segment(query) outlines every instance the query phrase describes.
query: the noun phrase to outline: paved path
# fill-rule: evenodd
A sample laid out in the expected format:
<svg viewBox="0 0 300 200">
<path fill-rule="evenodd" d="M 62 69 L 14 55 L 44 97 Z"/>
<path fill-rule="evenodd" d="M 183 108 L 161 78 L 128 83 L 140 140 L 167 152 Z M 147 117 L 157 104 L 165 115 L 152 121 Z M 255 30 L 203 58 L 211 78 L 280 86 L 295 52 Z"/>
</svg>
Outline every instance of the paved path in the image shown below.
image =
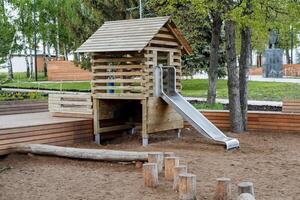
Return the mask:
<svg viewBox="0 0 300 200">
<path fill-rule="evenodd" d="M 273 82 L 290 83 L 300 83 L 300 77 L 298 78 L 291 78 L 287 77 L 279 78 L 265 78 L 260 75 L 250 75 L 249 78 L 250 81 L 267 82 Z M 208 77 L 206 73 L 199 73 L 195 75 L 192 77 L 195 79 L 208 79 Z M 225 78 L 220 78 L 227 80 L 227 77 L 223 77 Z"/>
<path fill-rule="evenodd" d="M 253 100 L 249 100 L 248 103 L 248 105 L 263 106 L 263 105 L 272 106 L 277 106 L 281 107 L 282 106 L 282 102 L 276 101 L 261 101 Z M 206 101 L 206 98 L 196 97 L 185 97 L 186 100 L 191 101 Z M 228 104 L 228 99 L 217 99 L 216 101 L 217 103 Z"/>
<path fill-rule="evenodd" d="M 300 78 L 284 78 L 286 77 L 282 78 L 264 78 L 261 76 L 256 76 L 252 75 L 254 76 L 249 76 L 249 80 L 251 81 L 266 82 L 274 82 L 289 83 L 300 83 Z"/>
</svg>

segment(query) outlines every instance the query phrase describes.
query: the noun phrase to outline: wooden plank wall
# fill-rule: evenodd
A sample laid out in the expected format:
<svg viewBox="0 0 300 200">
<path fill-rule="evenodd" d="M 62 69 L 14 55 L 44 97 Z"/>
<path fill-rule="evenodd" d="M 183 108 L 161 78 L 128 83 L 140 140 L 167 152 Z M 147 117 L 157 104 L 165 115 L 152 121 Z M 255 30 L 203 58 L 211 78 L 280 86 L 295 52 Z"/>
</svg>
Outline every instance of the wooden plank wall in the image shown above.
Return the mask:
<svg viewBox="0 0 300 200">
<path fill-rule="evenodd" d="M 48 100 L 49 104 L 49 110 L 51 114 L 52 112 L 52 116 L 79 117 L 85 117 L 92 118 L 93 110 L 92 106 L 93 106 L 91 95 L 91 94 L 87 93 L 89 94 L 49 94 Z"/>
<path fill-rule="evenodd" d="M 160 98 L 154 97 L 150 97 L 148 101 L 148 107 L 151 109 L 148 109 L 147 118 L 147 132 L 150 133 L 158 132 L 163 131 L 175 129 L 179 129 L 183 128 L 183 119 L 171 106 L 167 104 Z"/>
<path fill-rule="evenodd" d="M 300 100 L 283 100 L 282 105 L 282 112 L 287 113 L 300 113 Z"/>
<path fill-rule="evenodd" d="M 144 60 L 145 62 L 144 54 L 136 52 L 122 52 L 120 53 L 94 53 L 92 61 L 92 69 L 93 75 L 91 83 L 92 83 L 92 89 L 93 97 L 97 98 L 106 99 L 143 99 L 145 92 L 145 80 L 146 74 Z M 115 85 L 108 85 L 113 84 Z"/>
<path fill-rule="evenodd" d="M 44 144 L 63 145 L 71 144 L 76 142 L 89 141 L 93 141 L 93 128 L 91 119 L 84 120 L 51 124 L 44 125 L 30 126 L 19 127 L 17 128 L 0 129 L 0 155 L 6 154 L 14 147 L 19 144 L 34 143 Z"/>
<path fill-rule="evenodd" d="M 79 67 L 75 66 L 75 65 L 73 62 L 69 61 L 50 61 L 48 64 L 48 80 L 51 81 L 59 81 L 63 80 L 74 81 L 83 81 L 87 80 L 87 81 L 91 80 L 92 74 L 92 73 Z"/>
<path fill-rule="evenodd" d="M 162 27 L 160 30 L 150 42 L 148 46 L 145 49 L 145 56 L 147 59 L 146 65 L 147 65 L 149 79 L 148 80 L 148 85 L 149 96 L 153 96 L 155 80 L 154 79 L 154 68 L 159 64 L 170 66 L 175 66 L 176 70 L 176 82 L 177 90 L 181 91 L 181 46 L 177 40 L 172 32 L 172 30 L 166 27 Z"/>
<path fill-rule="evenodd" d="M 25 100 L 23 101 L 1 101 L 0 104 L 0 115 L 8 115 L 17 114 L 30 113 L 43 112 L 47 112 L 48 110 L 48 103 L 46 100 L 30 101 Z"/>
<path fill-rule="evenodd" d="M 300 114 L 293 114 L 278 112 L 268 112 L 250 111 L 248 114 L 248 125 L 249 131 L 273 132 L 296 132 L 300 133 Z M 230 131 L 229 111 L 201 111 L 201 113 L 205 115 L 211 122 L 219 128 L 224 131 Z M 185 125 L 189 125 L 186 122 Z"/>
</svg>

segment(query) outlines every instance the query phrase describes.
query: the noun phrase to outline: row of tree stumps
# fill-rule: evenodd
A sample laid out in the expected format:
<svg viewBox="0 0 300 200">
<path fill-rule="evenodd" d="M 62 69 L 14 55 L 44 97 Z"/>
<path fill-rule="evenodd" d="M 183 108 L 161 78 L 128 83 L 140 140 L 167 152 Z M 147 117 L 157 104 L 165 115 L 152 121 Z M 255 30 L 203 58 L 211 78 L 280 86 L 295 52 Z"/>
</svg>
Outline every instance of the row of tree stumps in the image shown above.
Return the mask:
<svg viewBox="0 0 300 200">
<path fill-rule="evenodd" d="M 173 190 L 178 192 L 180 200 L 196 200 L 196 175 L 188 173 L 188 169 L 186 164 L 180 164 L 179 159 L 173 152 L 157 152 L 153 153 L 148 153 L 148 163 L 143 164 L 143 179 L 145 187 L 157 187 L 159 184 L 159 174 L 164 174 L 165 180 L 169 181 L 173 181 Z M 217 183 L 214 200 L 228 200 L 232 199 L 231 194 L 231 180 L 228 178 L 218 178 Z M 239 192 L 238 200 L 255 200 L 254 195 L 254 190 L 253 183 L 249 182 L 240 182 L 238 185 L 238 194 Z"/>
</svg>

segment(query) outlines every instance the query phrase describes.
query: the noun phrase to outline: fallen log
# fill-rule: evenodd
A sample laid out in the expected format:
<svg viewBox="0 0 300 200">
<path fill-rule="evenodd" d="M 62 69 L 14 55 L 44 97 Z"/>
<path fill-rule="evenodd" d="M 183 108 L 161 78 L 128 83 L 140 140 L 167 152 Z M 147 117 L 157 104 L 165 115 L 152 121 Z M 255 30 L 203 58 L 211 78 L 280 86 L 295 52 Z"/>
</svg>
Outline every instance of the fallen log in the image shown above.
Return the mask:
<svg viewBox="0 0 300 200">
<path fill-rule="evenodd" d="M 41 155 L 45 155 L 63 157 L 79 159 L 95 160 L 104 161 L 122 161 L 126 162 L 135 161 L 148 161 L 148 153 L 156 153 L 154 152 L 145 152 L 123 151 L 116 150 L 98 149 L 84 149 L 68 147 L 63 147 L 50 145 L 40 144 L 22 144 L 17 146 L 14 150 L 14 152 L 19 153 L 28 153 Z"/>
</svg>

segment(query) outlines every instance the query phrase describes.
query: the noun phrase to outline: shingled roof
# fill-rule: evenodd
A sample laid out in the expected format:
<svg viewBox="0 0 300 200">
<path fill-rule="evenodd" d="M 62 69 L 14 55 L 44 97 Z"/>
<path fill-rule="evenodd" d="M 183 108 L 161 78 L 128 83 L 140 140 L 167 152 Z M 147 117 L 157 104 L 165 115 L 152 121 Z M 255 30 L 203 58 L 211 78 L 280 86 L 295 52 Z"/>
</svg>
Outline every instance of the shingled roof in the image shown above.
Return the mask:
<svg viewBox="0 0 300 200">
<path fill-rule="evenodd" d="M 151 40 L 165 24 L 169 22 L 172 27 L 176 27 L 169 16 L 164 17 L 159 17 L 127 20 L 111 21 L 106 22 L 87 40 L 75 51 L 78 52 L 99 52 L 134 51 L 142 51 L 147 45 Z M 183 46 L 184 49 L 187 54 L 191 54 L 191 48 L 188 43 L 177 28 L 173 33 L 178 40 Z"/>
</svg>

